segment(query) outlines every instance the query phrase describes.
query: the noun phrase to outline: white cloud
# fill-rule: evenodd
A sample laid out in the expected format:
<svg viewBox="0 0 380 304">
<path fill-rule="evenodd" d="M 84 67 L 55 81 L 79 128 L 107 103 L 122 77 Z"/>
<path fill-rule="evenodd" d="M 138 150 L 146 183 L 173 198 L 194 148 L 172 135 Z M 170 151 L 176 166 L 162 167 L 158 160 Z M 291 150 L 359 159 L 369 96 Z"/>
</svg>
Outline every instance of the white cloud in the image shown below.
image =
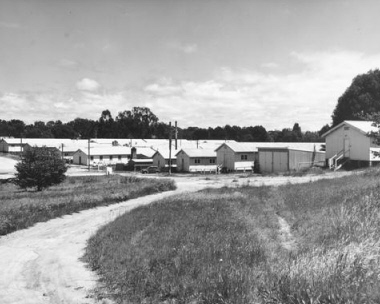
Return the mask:
<svg viewBox="0 0 380 304">
<path fill-rule="evenodd" d="M 13 29 L 19 29 L 23 27 L 20 24 L 12 22 L 0 21 L 0 27 L 4 28 Z"/>
<path fill-rule="evenodd" d="M 31 123 L 38 120 L 46 121 L 55 120 L 70 121 L 77 117 L 94 119 L 98 119 L 102 111 L 106 109 L 110 110 L 113 116 L 117 116 L 118 112 L 130 108 L 125 102 L 124 92 L 104 93 L 106 92 L 99 93 L 87 91 L 74 92 L 68 92 L 64 94 L 55 91 L 53 92 L 24 92 L 20 94 L 8 93 L 0 95 L 0 104 L 2 108 L 7 110 L 0 114 L 0 119 L 10 120 L 11 119 L 21 119 L 27 123 Z"/>
<path fill-rule="evenodd" d="M 293 53 L 292 55 L 302 67 L 299 71 L 279 74 L 275 74 L 273 69 L 268 74 L 254 70 L 222 68 L 215 73 L 213 79 L 202 82 L 189 81 L 165 84 L 159 83 L 150 84 L 145 88 L 151 95 L 150 103 L 154 105 L 152 110 L 162 119 L 172 119 L 176 117 L 187 126 L 192 125 L 205 127 L 229 124 L 234 124 L 244 126 L 261 124 L 268 129 L 285 128 L 291 128 L 295 122 L 299 122 L 303 130 L 318 130 L 325 124 L 331 122 L 331 115 L 339 97 L 351 83 L 354 77 L 377 67 L 380 60 L 380 54 L 369 56 L 360 53 L 341 51 L 319 53 Z"/>
<path fill-rule="evenodd" d="M 61 58 L 58 62 L 57 64 L 62 67 L 71 68 L 77 67 L 78 66 L 78 62 L 76 61 L 65 58 Z"/>
<path fill-rule="evenodd" d="M 87 78 L 83 78 L 83 79 L 77 82 L 76 85 L 76 86 L 78 90 L 87 91 L 96 91 L 100 86 L 100 85 L 97 81 Z"/>
<path fill-rule="evenodd" d="M 278 68 L 278 64 L 277 64 L 273 62 L 266 62 L 268 63 L 263 63 L 261 66 L 265 68 L 272 69 Z"/>
<path fill-rule="evenodd" d="M 183 43 L 175 42 L 171 42 L 167 44 L 169 48 L 177 50 L 187 54 L 191 54 L 197 52 L 198 50 L 198 45 L 194 43 Z"/>
<path fill-rule="evenodd" d="M 135 106 L 147 106 L 164 122 L 177 120 L 181 127 L 193 126 L 208 127 L 222 126 L 227 124 L 245 126 L 263 125 L 267 130 L 290 128 L 297 121 L 303 130 L 318 130 L 325 124 L 331 122 L 331 115 L 338 99 L 350 85 L 354 77 L 377 68 L 380 62 L 380 54 L 366 55 L 361 53 L 341 51 L 319 53 L 293 53 L 292 57 L 296 60 L 299 70 L 286 73 L 277 69 L 263 70 L 234 69 L 227 67 L 223 67 L 216 71 L 212 77 L 204 81 L 183 81 L 163 78 L 145 85 L 141 90 L 133 89 L 121 91 L 107 92 L 97 81 L 85 78 L 77 83 L 77 90 L 70 92 L 24 92 L 20 93 L 10 92 L 0 95 L 0 105 L 2 109 L 0 119 L 21 119 L 27 121 L 41 120 L 46 121 L 59 119 L 66 122 L 77 117 L 97 119 L 103 110 L 109 109 L 114 117 L 121 111 L 130 109 Z"/>
</svg>

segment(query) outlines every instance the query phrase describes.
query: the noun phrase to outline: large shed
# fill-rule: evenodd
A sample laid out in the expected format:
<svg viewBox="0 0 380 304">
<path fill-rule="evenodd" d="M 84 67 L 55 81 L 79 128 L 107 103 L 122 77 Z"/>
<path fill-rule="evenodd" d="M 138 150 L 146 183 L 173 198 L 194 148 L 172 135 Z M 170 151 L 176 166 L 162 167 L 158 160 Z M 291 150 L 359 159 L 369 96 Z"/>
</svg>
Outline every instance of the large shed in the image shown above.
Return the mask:
<svg viewBox="0 0 380 304">
<path fill-rule="evenodd" d="M 88 157 L 88 149 L 79 149 L 74 153 L 73 158 L 73 163 L 79 165 L 87 165 L 91 164 L 95 165 L 102 164 L 106 165 L 120 163 L 128 163 L 130 156 L 130 147 L 117 146 L 113 147 L 95 148 L 90 149 L 90 160 Z"/>
<path fill-rule="evenodd" d="M 376 143 L 373 137 L 368 135 L 372 132 L 379 132 L 378 128 L 374 126 L 372 121 L 357 121 L 347 120 L 339 124 L 321 136 L 325 138 L 326 146 L 326 162 L 331 168 L 337 166 L 340 160 L 348 160 L 355 161 L 359 163 L 369 164 L 380 161 L 380 158 L 376 156 L 373 152 L 378 152 L 380 147 Z"/>
<path fill-rule="evenodd" d="M 259 167 L 260 173 L 278 173 L 292 171 L 298 171 L 304 168 L 310 167 L 316 165 L 323 166 L 325 162 L 325 152 L 321 151 L 317 151 L 317 148 L 310 150 L 302 150 L 294 148 L 288 146 L 280 147 L 277 146 L 273 147 L 258 147 Z"/>
<path fill-rule="evenodd" d="M 247 142 L 227 142 L 222 144 L 215 150 L 217 155 L 217 165 L 225 169 L 226 171 L 247 170 L 253 170 L 254 162 L 258 159 L 257 152 L 257 148 L 255 143 Z"/>
<path fill-rule="evenodd" d="M 182 149 L 176 154 L 177 160 L 177 170 L 184 172 L 199 172 L 216 171 L 217 166 L 216 163 L 216 153 L 214 150 L 202 149 Z"/>
<path fill-rule="evenodd" d="M 0 152 L 4 153 L 17 154 L 17 155 L 21 154 L 31 148 L 31 146 L 27 143 L 21 139 L 7 138 L 9 139 L 1 139 L 0 142 Z"/>
<path fill-rule="evenodd" d="M 178 150 L 174 150 L 174 148 L 171 152 L 171 156 L 169 150 L 160 150 L 155 152 L 153 156 L 153 165 L 156 166 L 161 169 L 168 168 L 169 166 L 169 160 L 171 160 L 171 167 L 176 167 L 177 164 L 176 159 L 176 154 L 180 151 Z"/>
</svg>

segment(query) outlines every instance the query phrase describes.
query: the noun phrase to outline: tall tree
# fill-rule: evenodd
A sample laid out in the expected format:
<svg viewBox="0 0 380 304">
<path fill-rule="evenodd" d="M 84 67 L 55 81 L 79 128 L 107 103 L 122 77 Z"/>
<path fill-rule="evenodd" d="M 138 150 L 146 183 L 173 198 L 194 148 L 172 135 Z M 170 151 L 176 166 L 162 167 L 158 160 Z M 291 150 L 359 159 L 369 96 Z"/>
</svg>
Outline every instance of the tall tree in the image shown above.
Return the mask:
<svg viewBox="0 0 380 304">
<path fill-rule="evenodd" d="M 114 119 L 112 117 L 111 113 L 108 109 L 103 111 L 99 119 L 98 126 L 98 132 L 97 136 L 101 138 L 112 138 L 116 137 L 114 133 L 115 129 Z"/>
<path fill-rule="evenodd" d="M 370 70 L 368 73 L 359 75 L 355 77 L 350 85 L 339 99 L 332 115 L 332 125 L 333 127 L 345 120 L 359 120 L 363 115 L 375 113 L 380 111 L 380 71 L 376 69 L 374 70 Z"/>
<path fill-rule="evenodd" d="M 38 147 L 34 147 L 24 152 L 22 159 L 15 167 L 17 171 L 15 179 L 15 184 L 24 189 L 35 188 L 38 192 L 52 185 L 61 183 L 65 178 L 65 173 L 67 169 L 65 163 L 60 156 L 59 151 L 50 149 L 46 147 L 36 148 Z"/>
</svg>

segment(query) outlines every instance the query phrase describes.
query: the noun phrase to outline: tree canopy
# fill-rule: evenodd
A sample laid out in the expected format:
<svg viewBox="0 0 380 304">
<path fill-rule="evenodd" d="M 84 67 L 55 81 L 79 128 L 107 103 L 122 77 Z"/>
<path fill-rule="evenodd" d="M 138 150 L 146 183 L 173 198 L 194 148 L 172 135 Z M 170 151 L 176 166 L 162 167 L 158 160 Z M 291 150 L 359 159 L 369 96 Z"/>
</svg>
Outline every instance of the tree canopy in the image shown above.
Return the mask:
<svg viewBox="0 0 380 304">
<path fill-rule="evenodd" d="M 114 138 L 139 138 L 148 139 L 152 138 L 161 139 L 169 137 L 170 129 L 169 124 L 159 121 L 158 117 L 147 107 L 134 107 L 130 110 L 125 110 L 118 113 L 114 118 L 109 110 L 103 110 L 98 120 L 78 118 L 64 124 L 61 120 L 44 122 L 40 121 L 27 125 L 19 120 L 9 120 L 11 121 L 0 120 L 0 136 L 9 137 L 42 138 Z M 204 128 L 196 127 L 178 128 L 178 138 L 192 140 L 234 140 L 244 142 L 314 142 L 321 141 L 320 132 L 302 132 L 299 124 L 295 123 L 292 129 L 288 128 L 280 130 L 268 131 L 261 125 L 242 127 L 234 125 L 229 125 Z"/>
<path fill-rule="evenodd" d="M 338 102 L 333 112 L 332 119 L 332 126 L 335 126 L 345 120 L 355 120 L 360 119 L 365 115 L 375 113 L 380 111 L 380 72 L 379 68 L 374 70 L 370 70 L 368 73 L 359 75 L 354 78 L 351 84 L 346 90 L 340 98 L 339 96 Z"/>
<path fill-rule="evenodd" d="M 34 147 L 24 152 L 22 159 L 15 167 L 17 171 L 15 179 L 15 184 L 24 189 L 35 188 L 38 192 L 50 186 L 61 183 L 65 178 L 65 173 L 67 169 L 64 160 L 60 159 L 59 151 L 45 147 L 37 148 L 39 147 Z"/>
</svg>

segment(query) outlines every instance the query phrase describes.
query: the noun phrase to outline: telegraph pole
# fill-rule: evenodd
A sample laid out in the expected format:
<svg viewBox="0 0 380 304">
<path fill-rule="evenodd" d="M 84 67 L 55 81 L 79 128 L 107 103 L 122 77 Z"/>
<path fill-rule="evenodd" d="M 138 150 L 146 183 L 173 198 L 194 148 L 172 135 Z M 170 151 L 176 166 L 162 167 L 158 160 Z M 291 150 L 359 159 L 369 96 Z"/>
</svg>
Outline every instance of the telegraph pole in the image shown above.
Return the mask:
<svg viewBox="0 0 380 304">
<path fill-rule="evenodd" d="M 87 159 L 88 165 L 88 171 L 90 171 L 90 158 L 91 160 L 90 153 L 90 137 L 88 140 L 88 155 Z"/>
<path fill-rule="evenodd" d="M 171 122 L 169 122 L 169 175 L 171 175 L 171 152 L 172 146 L 171 148 L 172 144 L 172 135 Z"/>
<path fill-rule="evenodd" d="M 178 135 L 177 125 L 177 121 L 175 121 L 175 150 L 177 150 L 177 142 L 178 138 L 177 133 Z"/>
</svg>

